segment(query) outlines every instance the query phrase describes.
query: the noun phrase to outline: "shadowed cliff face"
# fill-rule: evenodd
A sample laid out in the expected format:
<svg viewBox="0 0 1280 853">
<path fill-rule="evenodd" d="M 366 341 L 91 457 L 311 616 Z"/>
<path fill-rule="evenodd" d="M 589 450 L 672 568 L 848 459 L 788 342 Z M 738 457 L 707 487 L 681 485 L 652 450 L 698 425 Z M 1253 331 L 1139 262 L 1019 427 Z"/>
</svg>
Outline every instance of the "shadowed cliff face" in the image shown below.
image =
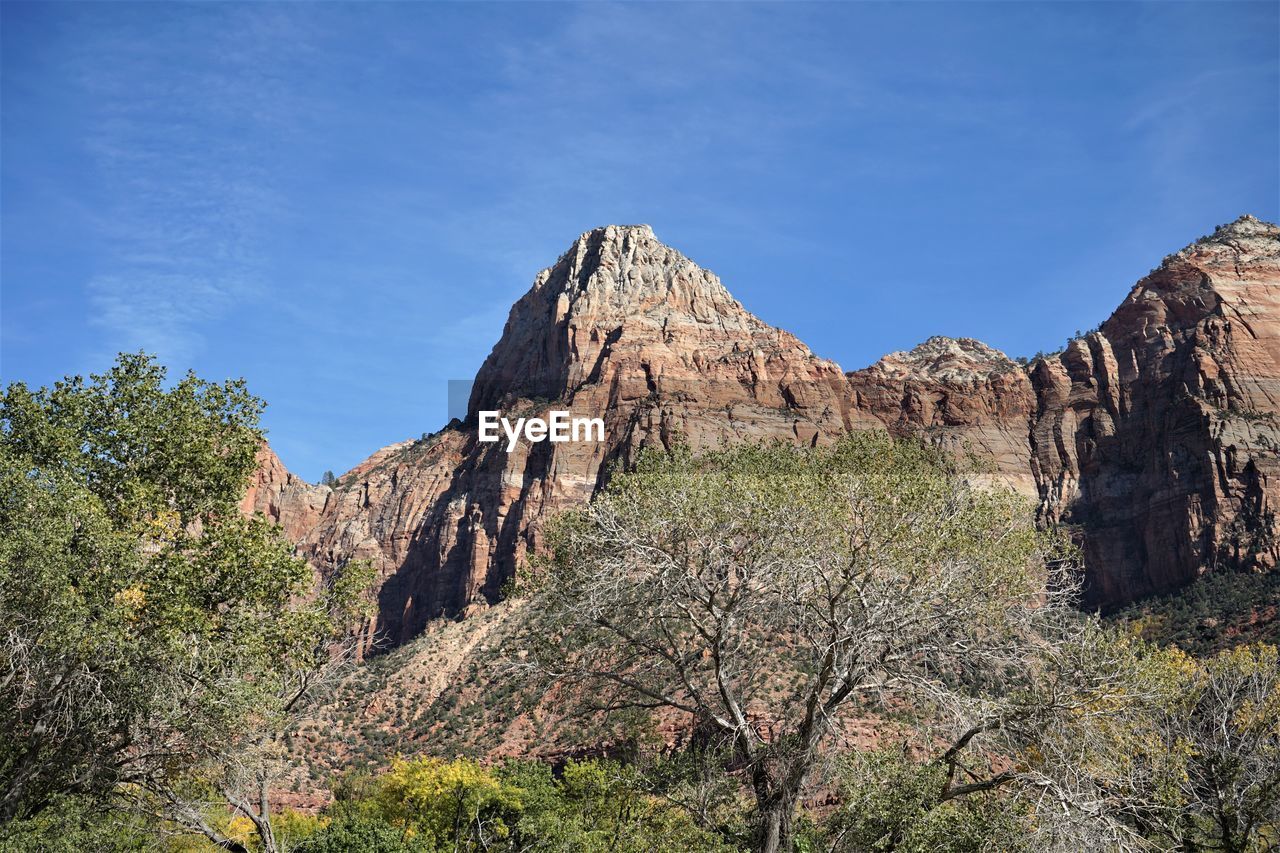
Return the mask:
<svg viewBox="0 0 1280 853">
<path fill-rule="evenodd" d="M 658 241 L 647 226 L 601 228 L 581 236 L 512 308 L 504 333 L 476 377 L 468 417 L 426 440 L 388 447 L 344 476 L 313 525 L 299 539 L 301 551 L 323 570 L 352 558 L 372 558 L 382 573 L 377 630 L 394 643 L 418 634 L 430 619 L 495 600 L 529 550 L 537 547 L 544 522 L 553 511 L 585 501 L 604 483 L 611 463 L 625 464 L 646 444 L 666 446 L 679 439 L 701 447 L 727 440 L 828 441 L 850 427 L 845 376 L 835 364 L 816 357 L 795 338 L 758 320 L 733 299 L 716 277 Z M 512 417 L 542 415 L 552 408 L 604 419 L 607 439 L 599 443 L 521 443 L 509 454 L 504 444 L 477 441 L 477 411 L 495 409 Z M 283 516 L 277 505 L 297 500 L 268 487 L 283 480 L 276 473 L 256 493 L 261 509 Z"/>
<path fill-rule="evenodd" d="M 1089 602 L 1105 607 L 1180 586 L 1212 567 L 1274 568 L 1277 555 L 1272 514 L 1280 488 L 1277 463 L 1280 429 L 1280 228 L 1246 216 L 1165 260 L 1157 270 L 1138 283 L 1100 330 L 1072 343 L 1059 356 L 1037 362 L 1030 371 L 1037 404 L 1031 427 L 1032 470 L 1040 489 L 1044 519 L 1078 525 L 1085 552 Z"/>
<path fill-rule="evenodd" d="M 321 570 L 354 558 L 371 558 L 381 571 L 380 616 L 371 627 L 393 644 L 413 637 L 432 619 L 495 600 L 556 510 L 585 501 L 604 484 L 612 462 L 625 465 L 642 446 L 772 440 L 823 443 L 850 429 L 878 428 L 925 437 L 991 461 L 991 480 L 1014 487 L 1037 503 L 1043 520 L 1076 525 L 1086 554 L 1090 602 L 1107 606 L 1180 585 L 1212 566 L 1271 567 L 1277 558 L 1270 511 L 1276 499 L 1280 336 L 1280 230 L 1246 216 L 1172 257 L 1139 284 L 1100 330 L 1025 368 L 976 340 L 936 338 L 851 374 L 814 355 L 797 339 L 746 312 L 714 275 L 658 241 L 648 226 L 610 226 L 583 234 L 513 307 L 502 336 L 476 377 L 466 422 L 455 422 L 428 439 L 389 446 L 341 478 L 336 489 L 308 486 L 287 473 L 268 449 L 245 505 L 275 517 Z M 477 411 L 497 409 L 511 416 L 541 415 L 554 408 L 605 420 L 605 442 L 492 444 L 476 441 Z"/>
</svg>

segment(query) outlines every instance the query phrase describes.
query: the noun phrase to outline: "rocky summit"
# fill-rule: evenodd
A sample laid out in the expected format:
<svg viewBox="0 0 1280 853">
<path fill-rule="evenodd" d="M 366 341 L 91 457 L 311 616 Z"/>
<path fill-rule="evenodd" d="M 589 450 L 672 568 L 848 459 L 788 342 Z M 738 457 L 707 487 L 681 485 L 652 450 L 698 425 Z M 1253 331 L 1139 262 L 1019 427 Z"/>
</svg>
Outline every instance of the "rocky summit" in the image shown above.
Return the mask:
<svg viewBox="0 0 1280 853">
<path fill-rule="evenodd" d="M 329 487 L 308 485 L 289 473 L 267 447 L 243 507 L 275 518 L 321 572 L 352 558 L 371 558 L 380 570 L 379 613 L 367 632 L 394 645 L 420 633 L 430 620 L 493 602 L 525 556 L 539 547 L 542 525 L 556 510 L 588 500 L 604 484 L 613 463 L 625 465 L 646 445 L 710 446 L 726 441 L 828 442 L 846 430 L 874 428 L 916 435 L 989 460 L 990 476 L 1033 499 L 1044 522 L 1068 525 L 1083 546 L 1088 604 L 1106 608 L 1181 586 L 1211 568 L 1270 569 L 1278 558 L 1273 509 L 1280 492 L 1280 228 L 1246 215 L 1169 257 L 1135 286 L 1109 320 L 1060 351 L 1022 364 L 976 340 L 936 337 L 851 374 L 744 310 L 715 275 L 659 241 L 648 226 L 608 226 L 584 233 L 512 308 L 502 335 L 475 379 L 467 416 L 431 436 L 383 448 Z M 476 438 L 479 410 L 540 416 L 553 408 L 605 419 L 604 442 L 488 444 Z"/>
</svg>

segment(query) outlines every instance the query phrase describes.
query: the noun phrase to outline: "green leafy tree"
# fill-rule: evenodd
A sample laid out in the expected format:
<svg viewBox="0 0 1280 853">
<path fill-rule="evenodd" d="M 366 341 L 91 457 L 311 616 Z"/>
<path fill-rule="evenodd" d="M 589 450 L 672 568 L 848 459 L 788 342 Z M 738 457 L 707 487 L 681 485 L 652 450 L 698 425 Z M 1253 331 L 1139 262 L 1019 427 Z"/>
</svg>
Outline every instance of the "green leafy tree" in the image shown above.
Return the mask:
<svg viewBox="0 0 1280 853">
<path fill-rule="evenodd" d="M 727 847 L 715 833 L 699 828 L 682 808 L 649 793 L 647 784 L 634 769 L 609 761 L 569 761 L 557 779 L 548 766 L 530 762 L 513 762 L 491 769 L 465 758 L 448 761 L 429 757 L 395 761 L 390 770 L 378 777 L 352 780 L 338 787 L 331 832 L 322 830 L 305 843 L 304 850 L 338 832 L 371 832 L 375 824 L 395 828 L 404 844 L 427 853 L 457 853 L 461 851 L 516 851 L 645 853 L 652 850 L 727 851 Z"/>
<path fill-rule="evenodd" d="M 362 853 L 428 853 L 429 849 L 420 842 L 406 838 L 402 829 L 377 816 L 354 814 L 343 814 L 296 846 L 297 853 L 351 853 L 356 850 Z"/>
<path fill-rule="evenodd" d="M 439 759 L 427 758 L 410 761 L 397 759 L 379 783 L 376 800 L 380 813 L 393 823 L 403 827 L 432 849 L 488 850 L 510 836 L 510 815 L 519 809 L 519 799 L 515 792 L 474 761 L 463 759 L 447 762 Z"/>
<path fill-rule="evenodd" d="M 521 791 L 523 810 L 514 825 L 513 849 L 533 848 L 554 851 L 617 851 L 621 853 L 640 853 L 655 849 L 717 852 L 732 850 L 716 832 L 698 824 L 683 806 L 651 792 L 651 783 L 636 768 L 610 761 L 569 761 L 558 779 L 553 779 L 546 766 L 519 762 L 500 769 L 498 776 Z"/>
<path fill-rule="evenodd" d="M 156 849 L 156 835 L 136 814 L 102 809 L 99 804 L 81 796 L 60 796 L 54 798 L 37 816 L 0 825 L 0 849 L 8 853 L 75 853 L 145 853 Z"/>
<path fill-rule="evenodd" d="M 865 853 L 872 851 L 899 851 L 903 853 L 976 853 L 987 850 L 1017 851 L 1034 849 L 1026 840 L 1025 827 L 1012 801 L 981 796 L 942 799 L 947 787 L 945 765 L 937 761 L 922 761 L 911 755 L 905 745 L 849 755 L 842 763 L 840 775 L 841 805 L 826 822 L 825 850 Z"/>
<path fill-rule="evenodd" d="M 36 818 L 62 796 L 115 805 L 123 799 L 192 828 L 226 849 L 243 849 L 204 819 L 209 795 L 222 796 L 260 828 L 266 848 L 272 848 L 263 759 L 284 718 L 306 697 L 333 660 L 331 641 L 358 612 L 368 569 L 356 565 L 320 582 L 266 518 L 246 518 L 237 511 L 262 436 L 256 425 L 263 405 L 238 381 L 211 384 L 190 373 L 167 388 L 164 368 L 142 355 L 122 355 L 112 370 L 87 380 L 75 376 L 34 392 L 20 382 L 9 386 L 0 400 L 0 721 L 0 822 Z"/>
</svg>

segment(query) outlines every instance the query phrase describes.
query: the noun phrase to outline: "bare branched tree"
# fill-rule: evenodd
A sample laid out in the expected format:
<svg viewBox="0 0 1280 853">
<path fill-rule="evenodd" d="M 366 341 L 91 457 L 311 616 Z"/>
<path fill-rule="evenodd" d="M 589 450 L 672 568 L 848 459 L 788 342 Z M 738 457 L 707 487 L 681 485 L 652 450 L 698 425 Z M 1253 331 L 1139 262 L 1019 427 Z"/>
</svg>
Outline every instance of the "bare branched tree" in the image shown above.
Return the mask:
<svg viewBox="0 0 1280 853">
<path fill-rule="evenodd" d="M 601 708 L 639 707 L 679 711 L 729 737 L 748 774 L 757 807 L 757 850 L 790 850 L 796 802 L 847 706 L 909 694 L 925 698 L 968 722 L 947 751 L 946 798 L 997 787 L 1015 777 L 1009 770 L 978 777 L 963 762 L 989 733 L 1035 723 L 1036 709 L 1025 691 L 1046 668 L 1044 657 L 1081 621 L 1070 608 L 1075 589 L 1059 566 L 1061 543 L 1037 530 L 1023 500 L 1007 490 L 973 488 L 949 456 L 921 444 L 863 432 L 825 449 L 743 446 L 696 455 L 684 450 L 643 456 L 633 472 L 618 475 L 594 503 L 561 517 L 549 533 L 550 558 L 540 575 L 537 607 L 544 617 L 528 640 L 532 664 L 596 698 Z"/>
<path fill-rule="evenodd" d="M 1111 840 L 1111 845 L 1173 850 L 1216 850 L 1234 853 L 1272 849 L 1280 842 L 1280 661 L 1275 646 L 1259 645 L 1229 650 L 1207 660 L 1197 660 L 1176 650 L 1125 649 L 1122 642 L 1113 640 L 1110 647 L 1128 655 L 1128 663 L 1113 679 L 1122 700 L 1096 704 L 1078 715 L 1058 719 L 1038 735 L 1035 770 L 1040 795 L 1035 805 L 1039 814 L 1068 821 L 1128 834 Z M 1047 835 L 1058 827 L 1049 819 L 1040 830 Z M 1093 814 L 1110 818 L 1103 821 L 1088 821 Z"/>
</svg>

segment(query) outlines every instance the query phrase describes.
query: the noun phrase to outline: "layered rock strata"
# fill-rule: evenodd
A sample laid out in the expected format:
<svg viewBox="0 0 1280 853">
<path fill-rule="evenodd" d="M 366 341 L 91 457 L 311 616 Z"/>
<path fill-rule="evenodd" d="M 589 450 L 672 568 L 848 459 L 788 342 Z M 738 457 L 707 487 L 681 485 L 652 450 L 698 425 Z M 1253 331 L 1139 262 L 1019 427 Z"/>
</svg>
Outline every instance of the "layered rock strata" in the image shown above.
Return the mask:
<svg viewBox="0 0 1280 853">
<path fill-rule="evenodd" d="M 1179 586 L 1213 566 L 1268 569 L 1277 561 L 1273 511 L 1280 485 L 1280 422 L 1280 228 L 1245 216 L 1169 258 L 1136 286 L 1110 320 L 1063 351 L 1022 366 L 976 340 L 936 338 L 847 375 L 788 333 L 764 324 L 733 299 L 717 277 L 657 240 L 648 226 L 609 226 L 583 234 L 513 307 L 501 338 L 476 376 L 467 416 L 430 437 L 385 448 L 339 479 L 336 489 L 308 485 L 291 476 L 268 449 L 245 505 L 278 520 L 321 571 L 353 558 L 371 558 L 380 569 L 379 616 L 369 632 L 395 644 L 419 633 L 429 620 L 496 599 L 554 511 L 585 501 L 603 485 L 614 463 L 625 465 L 642 446 L 683 441 L 698 447 L 733 441 L 825 442 L 850 429 L 876 428 L 919 435 L 988 460 L 991 476 L 1034 499 L 1044 521 L 1072 526 L 1084 547 L 1089 603 L 1106 607 Z M 498 409 L 512 417 L 543 414 L 553 408 L 605 419 L 606 441 L 589 443 L 482 443 L 477 440 L 477 411 Z"/>
</svg>

